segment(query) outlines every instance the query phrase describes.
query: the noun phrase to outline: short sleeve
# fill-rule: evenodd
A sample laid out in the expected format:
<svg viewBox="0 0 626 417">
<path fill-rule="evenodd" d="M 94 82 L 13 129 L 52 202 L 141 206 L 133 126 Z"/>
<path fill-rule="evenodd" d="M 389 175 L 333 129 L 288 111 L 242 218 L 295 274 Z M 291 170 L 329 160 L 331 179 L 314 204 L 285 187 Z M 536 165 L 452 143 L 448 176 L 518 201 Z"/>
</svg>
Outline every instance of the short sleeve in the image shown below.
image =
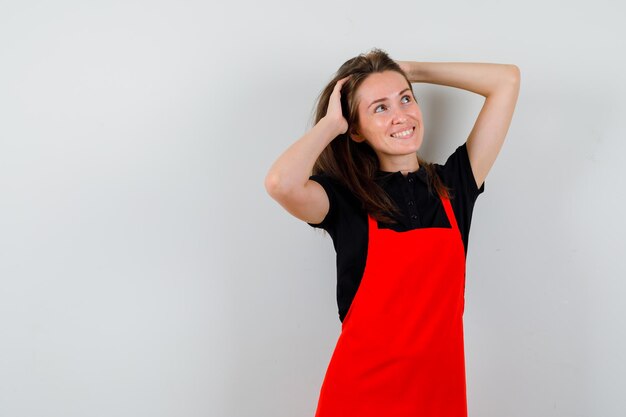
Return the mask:
<svg viewBox="0 0 626 417">
<path fill-rule="evenodd" d="M 440 175 L 445 185 L 451 189 L 452 198 L 451 202 L 458 225 L 464 243 L 466 255 L 468 245 L 471 222 L 474 206 L 478 196 L 484 192 L 485 182 L 478 189 L 467 152 L 466 143 L 457 148 L 453 154 L 449 156 L 447 160 L 443 166 L 437 166 Z"/>
<path fill-rule="evenodd" d="M 478 189 L 469 159 L 466 142 L 456 149 L 454 153 L 450 155 L 443 167 L 445 173 L 445 177 L 458 193 L 462 194 L 464 199 L 473 204 L 479 195 L 484 192 L 485 182 Z"/>
<path fill-rule="evenodd" d="M 309 177 L 309 179 L 317 182 L 324 188 L 329 200 L 329 211 L 321 223 L 306 223 L 315 228 L 320 228 L 330 232 L 334 230 L 335 226 L 335 214 L 337 210 L 337 198 L 335 186 L 332 179 L 328 176 L 324 174 L 317 174 Z"/>
</svg>

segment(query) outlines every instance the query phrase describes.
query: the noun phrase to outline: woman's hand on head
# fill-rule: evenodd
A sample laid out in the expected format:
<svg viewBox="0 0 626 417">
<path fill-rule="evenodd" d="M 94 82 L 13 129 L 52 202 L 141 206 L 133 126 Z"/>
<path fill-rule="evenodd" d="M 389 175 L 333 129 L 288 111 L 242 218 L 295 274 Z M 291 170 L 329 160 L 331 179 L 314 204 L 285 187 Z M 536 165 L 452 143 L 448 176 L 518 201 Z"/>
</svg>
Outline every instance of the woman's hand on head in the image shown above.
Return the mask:
<svg viewBox="0 0 626 417">
<path fill-rule="evenodd" d="M 348 123 L 342 113 L 341 100 L 341 89 L 344 84 L 352 75 L 349 75 L 337 81 L 330 97 L 326 115 L 323 117 L 331 121 L 336 126 L 338 134 L 342 134 L 346 132 L 348 128 Z"/>
</svg>

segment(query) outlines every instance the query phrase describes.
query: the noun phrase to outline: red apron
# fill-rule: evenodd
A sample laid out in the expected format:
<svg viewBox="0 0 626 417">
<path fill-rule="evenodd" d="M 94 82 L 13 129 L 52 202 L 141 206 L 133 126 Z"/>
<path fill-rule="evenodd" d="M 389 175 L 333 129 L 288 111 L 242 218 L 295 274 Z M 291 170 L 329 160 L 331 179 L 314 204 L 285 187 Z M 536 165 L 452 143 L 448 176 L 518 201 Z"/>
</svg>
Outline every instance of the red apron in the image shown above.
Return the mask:
<svg viewBox="0 0 626 417">
<path fill-rule="evenodd" d="M 342 323 L 342 329 L 322 383 L 315 417 L 467 417 L 463 325 L 465 274 L 465 257 L 462 239 L 449 199 L 441 199 L 452 228 L 424 228 L 401 232 L 378 228 L 377 221 L 368 214 L 368 249 L 364 273 L 357 292 Z"/>
</svg>

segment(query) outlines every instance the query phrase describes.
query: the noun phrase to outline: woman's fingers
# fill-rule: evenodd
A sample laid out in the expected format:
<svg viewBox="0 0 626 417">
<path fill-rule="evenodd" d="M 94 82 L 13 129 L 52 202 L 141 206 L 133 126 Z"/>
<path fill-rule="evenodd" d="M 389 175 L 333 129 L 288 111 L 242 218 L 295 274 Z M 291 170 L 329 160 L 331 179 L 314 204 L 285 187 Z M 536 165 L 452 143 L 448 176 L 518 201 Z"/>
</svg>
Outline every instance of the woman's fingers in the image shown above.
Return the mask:
<svg viewBox="0 0 626 417">
<path fill-rule="evenodd" d="M 348 124 L 347 120 L 343 117 L 341 105 L 341 89 L 343 85 L 352 75 L 349 75 L 337 81 L 333 89 L 333 91 L 329 99 L 329 104 L 327 110 L 326 116 L 332 119 L 338 121 L 336 122 L 342 126 L 342 134 L 347 130 Z"/>
</svg>

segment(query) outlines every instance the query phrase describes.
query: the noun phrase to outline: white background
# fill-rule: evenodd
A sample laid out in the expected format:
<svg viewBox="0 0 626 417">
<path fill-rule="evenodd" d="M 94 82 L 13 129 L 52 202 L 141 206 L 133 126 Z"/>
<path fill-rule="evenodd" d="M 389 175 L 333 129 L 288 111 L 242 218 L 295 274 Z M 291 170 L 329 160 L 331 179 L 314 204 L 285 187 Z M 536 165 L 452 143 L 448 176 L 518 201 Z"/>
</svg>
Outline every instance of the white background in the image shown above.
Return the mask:
<svg viewBox="0 0 626 417">
<path fill-rule="evenodd" d="M 517 108 L 503 149 L 476 204 L 468 250 L 465 322 L 469 415 L 479 417 L 624 416 L 625 333 L 624 194 L 626 33 L 623 26 L 624 7 L 618 1 L 432 2 L 230 2 L 218 5 L 200 1 L 15 1 L 0 1 L 0 415 L 15 417 L 151 416 L 272 417 L 313 416 L 322 379 L 340 330 L 336 304 L 334 251 L 329 237 L 291 216 L 265 193 L 263 177 L 276 157 L 309 129 L 315 98 L 344 60 L 378 46 L 398 60 L 513 63 L 521 69 L 522 81 Z M 434 85 L 414 84 L 426 122 L 422 157 L 441 164 L 467 138 L 485 98 L 463 90 Z"/>
</svg>

